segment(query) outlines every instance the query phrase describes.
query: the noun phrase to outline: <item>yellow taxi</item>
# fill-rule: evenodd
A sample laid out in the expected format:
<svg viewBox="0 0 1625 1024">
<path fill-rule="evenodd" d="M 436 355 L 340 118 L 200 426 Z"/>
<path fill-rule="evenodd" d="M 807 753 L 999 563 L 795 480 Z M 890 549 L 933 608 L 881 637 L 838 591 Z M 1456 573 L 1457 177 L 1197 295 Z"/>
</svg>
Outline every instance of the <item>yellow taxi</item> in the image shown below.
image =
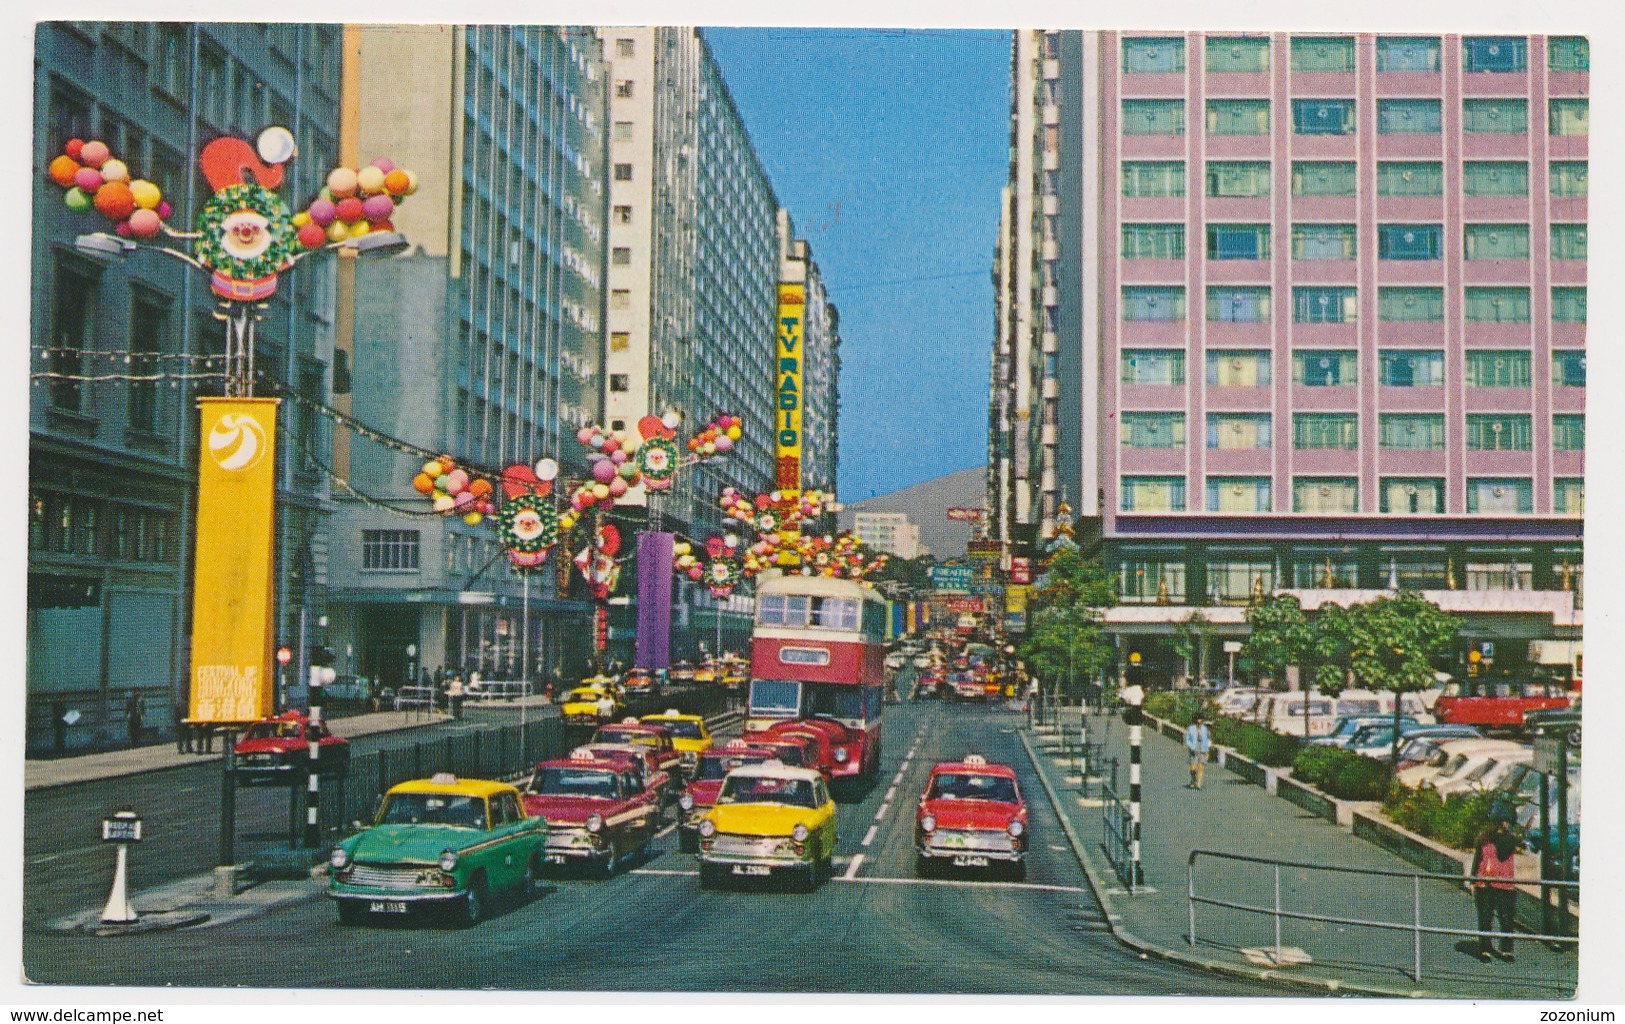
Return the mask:
<svg viewBox="0 0 1625 1024">
<path fill-rule="evenodd" d="M 565 725 L 596 728 L 600 724 L 612 720 L 622 707 L 611 690 L 598 686 L 582 685 L 570 690 L 560 703 L 560 713 Z"/>
<path fill-rule="evenodd" d="M 621 694 L 621 688 L 617 678 L 610 675 L 597 674 L 583 678 L 577 685 L 581 687 L 593 687 L 604 690 L 612 696 L 619 698 Z"/>
<path fill-rule="evenodd" d="M 717 680 L 717 663 L 711 659 L 705 659 L 694 669 L 692 678 L 695 683 L 711 683 Z"/>
<path fill-rule="evenodd" d="M 710 888 L 726 878 L 770 877 L 777 874 L 792 874 L 804 891 L 812 891 L 830 872 L 837 837 L 835 806 L 822 773 L 812 769 L 789 767 L 776 760 L 738 767 L 727 774 L 717 795 L 716 804 L 698 821 L 700 886 Z"/>
<path fill-rule="evenodd" d="M 724 688 L 737 689 L 748 683 L 749 678 L 748 663 L 736 657 L 727 657 L 722 661 L 717 680 Z"/>
<path fill-rule="evenodd" d="M 667 729 L 671 736 L 675 749 L 679 752 L 682 769 L 686 775 L 693 775 L 700 753 L 712 747 L 713 741 L 702 717 L 694 714 L 685 714 L 675 709 L 669 709 L 659 714 L 645 715 L 640 719 L 643 723 L 661 726 Z"/>
</svg>

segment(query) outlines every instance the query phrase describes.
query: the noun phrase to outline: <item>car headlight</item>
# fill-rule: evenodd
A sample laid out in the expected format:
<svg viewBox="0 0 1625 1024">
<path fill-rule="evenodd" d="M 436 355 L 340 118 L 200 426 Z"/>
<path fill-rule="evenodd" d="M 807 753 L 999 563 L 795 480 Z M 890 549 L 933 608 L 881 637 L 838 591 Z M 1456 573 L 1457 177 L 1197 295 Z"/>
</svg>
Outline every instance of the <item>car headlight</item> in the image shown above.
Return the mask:
<svg viewBox="0 0 1625 1024">
<path fill-rule="evenodd" d="M 601 815 L 595 813 L 588 816 L 586 820 L 585 825 L 588 831 L 594 833 L 601 831 L 603 824 L 603 819 Z"/>
<path fill-rule="evenodd" d="M 452 850 L 448 849 L 442 852 L 439 858 L 438 863 L 441 870 L 449 873 L 454 870 L 458 862 L 458 853 Z"/>
<path fill-rule="evenodd" d="M 797 823 L 792 830 L 792 836 L 795 841 L 800 842 L 805 842 L 809 835 L 809 831 L 805 825 Z"/>
<path fill-rule="evenodd" d="M 349 865 L 350 859 L 349 853 L 342 847 L 336 847 L 331 851 L 330 858 L 330 865 L 335 869 L 342 869 Z"/>
<path fill-rule="evenodd" d="M 679 797 L 678 804 L 685 811 L 689 811 L 693 809 L 695 804 L 695 800 L 691 794 L 685 793 Z"/>
<path fill-rule="evenodd" d="M 1025 830 L 1024 824 L 1019 820 L 1013 820 L 1007 825 L 1007 830 L 1012 837 L 1018 837 L 1022 835 Z"/>
<path fill-rule="evenodd" d="M 714 835 L 716 831 L 716 826 L 711 820 L 705 819 L 699 823 L 698 830 L 701 836 L 708 838 Z"/>
<path fill-rule="evenodd" d="M 922 831 L 929 833 L 935 830 L 936 824 L 934 817 L 929 814 L 920 819 L 919 825 Z"/>
<path fill-rule="evenodd" d="M 834 752 L 833 756 L 835 761 L 838 763 L 845 763 L 848 759 L 848 752 L 843 748 L 837 748 Z"/>
</svg>

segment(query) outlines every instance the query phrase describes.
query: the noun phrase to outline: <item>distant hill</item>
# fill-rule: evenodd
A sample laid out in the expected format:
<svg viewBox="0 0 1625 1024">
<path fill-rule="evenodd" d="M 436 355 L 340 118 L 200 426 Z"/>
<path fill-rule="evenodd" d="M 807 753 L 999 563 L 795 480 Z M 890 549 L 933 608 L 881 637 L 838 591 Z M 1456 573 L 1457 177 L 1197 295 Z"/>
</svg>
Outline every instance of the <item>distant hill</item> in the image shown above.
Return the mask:
<svg viewBox="0 0 1625 1024">
<path fill-rule="evenodd" d="M 857 512 L 905 512 L 920 531 L 921 541 L 937 561 L 963 556 L 972 533 L 970 523 L 945 519 L 945 510 L 950 507 L 982 507 L 985 496 L 985 466 L 976 466 L 946 474 L 889 494 L 846 503 L 837 520 L 841 530 L 850 530 Z"/>
</svg>

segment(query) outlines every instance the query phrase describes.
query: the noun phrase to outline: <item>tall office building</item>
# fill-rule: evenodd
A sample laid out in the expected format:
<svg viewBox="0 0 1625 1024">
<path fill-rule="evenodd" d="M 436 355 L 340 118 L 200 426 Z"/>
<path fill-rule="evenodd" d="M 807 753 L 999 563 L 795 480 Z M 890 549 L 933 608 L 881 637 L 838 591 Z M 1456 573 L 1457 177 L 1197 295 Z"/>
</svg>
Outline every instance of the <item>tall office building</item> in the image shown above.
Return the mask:
<svg viewBox="0 0 1625 1024">
<path fill-rule="evenodd" d="M 838 385 L 840 365 L 839 310 L 831 300 L 808 242 L 797 237 L 788 210 L 780 209 L 777 214 L 780 283 L 803 285 L 804 301 L 801 332 L 801 489 L 820 490 L 834 502 L 838 459 Z M 775 371 L 770 371 L 770 380 L 776 379 Z"/>
<path fill-rule="evenodd" d="M 1166 633 L 1199 605 L 1208 619 L 1239 630 L 1241 607 L 1259 593 L 1291 589 L 1312 606 L 1405 586 L 1467 616 L 1468 639 L 1487 644 L 1498 672 L 1577 666 L 1582 562 L 1588 43 L 1580 37 L 1040 33 L 1017 33 L 1013 74 L 1017 128 L 1007 228 L 1016 245 L 1003 303 L 1044 307 L 1054 263 L 1056 360 L 1049 361 L 1041 319 L 1012 341 L 1043 353 L 1036 391 L 1057 396 L 1056 419 L 1057 482 L 1077 511 L 1098 525 L 1101 553 L 1125 603 L 1107 623 L 1122 635 Z M 1041 510 L 1049 492 L 1042 463 L 1028 494 Z M 1172 665 L 1166 645 L 1145 641 L 1144 661 Z"/>
<path fill-rule="evenodd" d="M 357 26 L 344 30 L 345 162 L 354 167 L 384 155 L 420 174 L 420 190 L 399 208 L 393 222 L 413 247 L 405 256 L 349 266 L 355 280 L 341 278 L 338 347 L 349 374 L 334 402 L 364 423 L 396 438 L 488 468 L 556 458 L 563 478 L 582 480 L 587 468 L 575 431 L 598 418 L 602 389 L 606 118 L 604 69 L 598 41 L 590 29 L 547 26 L 431 26 Z M 459 518 L 407 517 L 341 488 L 336 496 L 332 623 L 326 635 L 341 667 L 396 684 L 410 671 L 450 667 L 513 679 L 524 666 L 532 680 L 584 670 L 592 657 L 590 605 L 571 585 L 567 550 L 558 547 L 543 570 L 522 575 L 510 569 L 490 519 L 472 526 Z M 422 459 L 342 430 L 334 437 L 334 470 L 360 494 L 411 510 L 425 505 L 410 483 Z"/>
<path fill-rule="evenodd" d="M 921 546 L 919 528 L 904 512 L 870 512 L 860 511 L 855 514 L 853 531 L 870 549 L 887 552 L 901 559 L 913 559 L 929 552 Z"/>
<path fill-rule="evenodd" d="M 42 22 L 36 27 L 32 213 L 30 366 L 35 378 L 29 409 L 28 750 L 54 745 L 50 719 L 75 710 L 81 715 L 64 737 L 70 747 L 125 742 L 124 703 L 132 691 L 141 695 L 146 723 L 166 729 L 187 677 L 198 396 L 222 393 L 218 371 L 201 360 L 224 351 L 224 330 L 206 280 L 176 260 L 151 251 L 114 258 L 75 249 L 75 237 L 108 226 L 97 214 L 72 214 L 42 170 L 70 138 L 104 140 L 135 175 L 156 182 L 174 211 L 168 222 L 184 230 L 211 193 L 195 165 L 200 147 L 226 134 L 252 142 L 271 124 L 289 128 L 298 144 L 280 192 L 293 207 L 313 193 L 337 159 L 339 28 L 327 25 Z M 326 427 L 306 406 L 284 401 L 279 413 L 277 485 L 276 641 L 296 649 L 300 666 L 326 602 L 326 481 L 305 454 L 325 444 Z M 290 390 L 325 401 L 332 347 L 333 260 L 310 259 L 285 276 L 257 325 L 257 394 Z"/>
</svg>

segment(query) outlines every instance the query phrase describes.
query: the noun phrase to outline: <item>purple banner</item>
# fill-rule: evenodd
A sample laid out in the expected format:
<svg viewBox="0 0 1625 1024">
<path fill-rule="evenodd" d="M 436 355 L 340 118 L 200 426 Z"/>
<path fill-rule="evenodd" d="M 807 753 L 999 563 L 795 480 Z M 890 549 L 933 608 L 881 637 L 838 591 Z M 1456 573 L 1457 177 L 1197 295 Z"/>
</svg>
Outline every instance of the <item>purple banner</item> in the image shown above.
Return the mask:
<svg viewBox="0 0 1625 1024">
<path fill-rule="evenodd" d="M 643 532 L 638 534 L 637 560 L 638 576 L 637 599 L 638 604 L 633 667 L 655 670 L 668 668 L 673 576 L 672 566 L 673 560 L 674 535 L 666 532 Z"/>
</svg>

